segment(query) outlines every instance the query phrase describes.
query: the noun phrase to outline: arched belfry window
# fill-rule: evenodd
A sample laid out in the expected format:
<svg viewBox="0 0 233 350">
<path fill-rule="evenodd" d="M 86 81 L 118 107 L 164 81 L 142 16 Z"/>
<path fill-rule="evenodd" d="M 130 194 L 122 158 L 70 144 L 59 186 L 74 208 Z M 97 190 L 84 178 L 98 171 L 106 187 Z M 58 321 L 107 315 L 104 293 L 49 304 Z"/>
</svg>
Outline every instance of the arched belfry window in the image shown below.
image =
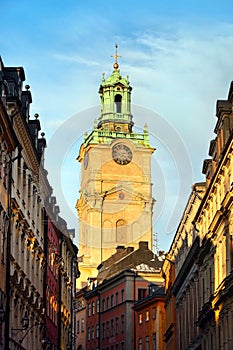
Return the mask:
<svg viewBox="0 0 233 350">
<path fill-rule="evenodd" d="M 116 222 L 116 241 L 122 243 L 126 241 L 127 239 L 127 229 L 125 220 L 121 219 Z"/>
<path fill-rule="evenodd" d="M 120 94 L 116 94 L 118 95 L 115 95 L 115 101 L 114 99 L 115 105 L 115 113 L 121 113 L 122 107 L 122 96 Z"/>
<path fill-rule="evenodd" d="M 108 220 L 105 220 L 103 223 L 103 246 L 106 243 L 111 242 L 113 241 L 112 232 L 112 222 Z"/>
</svg>

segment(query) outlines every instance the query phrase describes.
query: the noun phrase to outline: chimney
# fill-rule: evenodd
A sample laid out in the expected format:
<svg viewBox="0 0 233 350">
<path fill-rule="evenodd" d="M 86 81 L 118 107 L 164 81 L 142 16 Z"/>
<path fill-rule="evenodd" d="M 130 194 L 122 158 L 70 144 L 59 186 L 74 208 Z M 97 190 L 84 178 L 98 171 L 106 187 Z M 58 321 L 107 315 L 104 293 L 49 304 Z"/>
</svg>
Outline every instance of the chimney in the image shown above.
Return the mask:
<svg viewBox="0 0 233 350">
<path fill-rule="evenodd" d="M 139 249 L 142 250 L 148 250 L 148 242 L 146 241 L 142 241 L 140 242 L 139 243 Z"/>
<path fill-rule="evenodd" d="M 124 251 L 125 250 L 125 246 L 117 246 L 116 249 L 117 254 L 118 253 Z"/>
<path fill-rule="evenodd" d="M 129 247 L 125 248 L 127 249 L 127 254 L 128 254 L 134 251 L 134 247 Z"/>
</svg>

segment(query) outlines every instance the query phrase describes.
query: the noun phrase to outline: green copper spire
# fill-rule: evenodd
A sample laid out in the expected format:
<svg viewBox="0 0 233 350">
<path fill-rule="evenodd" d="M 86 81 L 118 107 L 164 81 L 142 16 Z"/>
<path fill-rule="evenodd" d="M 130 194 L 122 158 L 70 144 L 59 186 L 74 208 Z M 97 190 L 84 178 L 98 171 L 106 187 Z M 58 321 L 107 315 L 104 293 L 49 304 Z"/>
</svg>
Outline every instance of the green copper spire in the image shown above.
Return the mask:
<svg viewBox="0 0 233 350">
<path fill-rule="evenodd" d="M 100 116 L 98 122 L 98 129 L 127 132 L 131 132 L 133 124 L 132 120 L 131 107 L 131 94 L 132 88 L 129 83 L 128 75 L 126 79 L 121 76 L 118 62 L 119 55 L 117 50 L 119 45 L 115 44 L 116 51 L 113 57 L 114 57 L 115 61 L 113 66 L 114 70 L 110 76 L 106 80 L 103 72 L 102 78 L 102 82 L 99 89 L 101 110 L 100 108 Z"/>
</svg>

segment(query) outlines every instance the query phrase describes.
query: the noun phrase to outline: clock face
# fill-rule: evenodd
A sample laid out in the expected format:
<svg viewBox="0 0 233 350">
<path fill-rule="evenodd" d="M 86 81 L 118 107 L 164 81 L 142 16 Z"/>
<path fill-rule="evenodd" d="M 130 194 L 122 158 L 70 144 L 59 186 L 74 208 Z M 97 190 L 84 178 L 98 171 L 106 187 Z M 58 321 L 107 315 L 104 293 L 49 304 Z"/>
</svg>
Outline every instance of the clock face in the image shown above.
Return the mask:
<svg viewBox="0 0 233 350">
<path fill-rule="evenodd" d="M 84 157 L 84 168 L 87 169 L 89 156 L 87 152 Z"/>
<path fill-rule="evenodd" d="M 112 156 L 114 160 L 117 164 L 124 165 L 129 164 L 132 159 L 133 155 L 131 150 L 129 147 L 122 143 L 117 143 L 119 144 L 114 145 L 112 149 Z"/>
</svg>

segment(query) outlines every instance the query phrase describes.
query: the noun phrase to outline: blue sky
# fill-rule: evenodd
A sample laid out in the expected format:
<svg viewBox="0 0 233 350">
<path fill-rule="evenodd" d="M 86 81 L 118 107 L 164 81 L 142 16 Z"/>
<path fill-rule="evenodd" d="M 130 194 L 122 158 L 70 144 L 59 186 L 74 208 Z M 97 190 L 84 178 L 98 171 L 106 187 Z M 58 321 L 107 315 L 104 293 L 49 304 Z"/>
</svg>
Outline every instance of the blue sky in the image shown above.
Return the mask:
<svg viewBox="0 0 233 350">
<path fill-rule="evenodd" d="M 157 150 L 153 156 L 153 169 L 154 196 L 157 200 L 154 212 L 154 231 L 158 233 L 159 248 L 167 250 L 171 241 L 190 192 L 192 183 L 204 180 L 201 171 L 203 161 L 208 155 L 209 142 L 214 136 L 213 131 L 216 120 L 215 115 L 215 104 L 217 99 L 225 99 L 233 76 L 233 24 L 232 20 L 233 6 L 232 1 L 148 1 L 140 2 L 130 1 L 70 1 L 10 1 L 2 0 L 0 5 L 1 15 L 0 53 L 6 66 L 23 66 L 33 97 L 31 116 L 39 112 L 42 127 L 47 137 L 46 166 L 49 171 L 49 178 L 61 209 L 61 215 L 67 220 L 69 227 L 77 227 L 77 220 L 74 207 L 78 197 L 79 175 L 79 164 L 75 161 L 84 130 L 91 130 L 94 119 L 98 117 L 99 96 L 98 91 L 102 73 L 111 74 L 115 42 L 119 44 L 120 68 L 123 76 L 129 75 L 133 90 L 134 122 L 141 129 L 147 120 L 151 142 Z"/>
</svg>

